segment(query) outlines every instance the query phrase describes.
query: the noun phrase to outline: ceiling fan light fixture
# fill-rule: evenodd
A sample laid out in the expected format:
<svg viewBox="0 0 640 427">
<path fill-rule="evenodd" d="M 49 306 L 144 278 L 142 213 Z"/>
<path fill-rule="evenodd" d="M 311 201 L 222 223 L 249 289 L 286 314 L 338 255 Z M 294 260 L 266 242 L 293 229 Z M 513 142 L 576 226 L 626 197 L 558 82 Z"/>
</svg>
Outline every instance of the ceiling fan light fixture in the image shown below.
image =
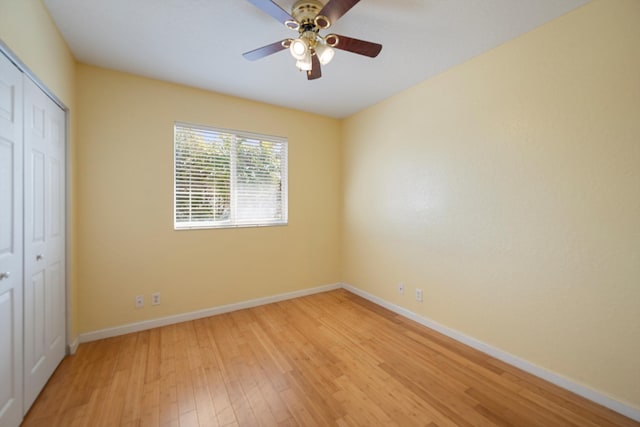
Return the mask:
<svg viewBox="0 0 640 427">
<path fill-rule="evenodd" d="M 332 47 L 328 46 L 323 42 L 319 42 L 317 45 L 315 50 L 318 57 L 320 64 L 324 65 L 328 64 L 333 58 L 335 54 L 335 50 Z"/>
<path fill-rule="evenodd" d="M 304 71 L 308 71 L 312 70 L 312 64 L 311 53 L 307 51 L 307 55 L 306 55 L 301 59 L 296 62 L 296 66 L 299 70 Z"/>
<path fill-rule="evenodd" d="M 290 52 L 294 59 L 299 61 L 305 58 L 309 53 L 309 45 L 307 41 L 300 38 L 298 38 L 293 40 L 290 44 L 289 48 Z"/>
</svg>

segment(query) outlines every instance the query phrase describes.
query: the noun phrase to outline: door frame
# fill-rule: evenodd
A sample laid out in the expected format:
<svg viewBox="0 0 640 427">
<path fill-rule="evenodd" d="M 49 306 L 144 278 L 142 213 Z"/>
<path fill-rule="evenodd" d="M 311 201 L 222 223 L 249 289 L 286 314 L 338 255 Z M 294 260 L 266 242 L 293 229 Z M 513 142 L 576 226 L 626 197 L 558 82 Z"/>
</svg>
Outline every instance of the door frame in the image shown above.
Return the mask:
<svg viewBox="0 0 640 427">
<path fill-rule="evenodd" d="M 23 63 L 15 53 L 0 39 L 0 54 L 4 54 L 23 74 L 31 80 L 58 106 L 64 111 L 65 119 L 65 168 L 64 172 L 65 188 L 65 289 L 65 347 L 67 355 L 75 353 L 79 344 L 77 336 L 72 341 L 72 323 L 73 303 L 71 299 L 70 279 L 72 243 L 70 218 L 72 213 L 71 204 L 72 197 L 70 180 L 72 163 L 71 164 L 70 141 L 70 115 L 69 108 L 39 79 L 35 73 L 31 71 L 27 65 Z"/>
</svg>

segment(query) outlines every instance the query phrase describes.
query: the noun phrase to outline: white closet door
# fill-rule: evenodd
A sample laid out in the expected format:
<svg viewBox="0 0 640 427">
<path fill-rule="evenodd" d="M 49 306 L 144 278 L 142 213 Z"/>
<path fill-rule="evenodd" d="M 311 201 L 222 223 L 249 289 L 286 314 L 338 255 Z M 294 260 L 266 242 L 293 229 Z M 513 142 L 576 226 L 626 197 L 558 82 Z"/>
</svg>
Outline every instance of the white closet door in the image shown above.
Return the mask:
<svg viewBox="0 0 640 427">
<path fill-rule="evenodd" d="M 65 116 L 63 111 L 30 80 L 25 78 L 24 83 L 24 289 L 24 408 L 26 412 L 53 373 L 65 354 L 65 133 Z"/>
<path fill-rule="evenodd" d="M 22 285 L 23 253 L 22 217 L 22 174 L 23 155 L 22 132 L 22 74 L 4 55 L 0 54 L 0 426 L 19 426 L 23 416 L 22 392 Z"/>
</svg>

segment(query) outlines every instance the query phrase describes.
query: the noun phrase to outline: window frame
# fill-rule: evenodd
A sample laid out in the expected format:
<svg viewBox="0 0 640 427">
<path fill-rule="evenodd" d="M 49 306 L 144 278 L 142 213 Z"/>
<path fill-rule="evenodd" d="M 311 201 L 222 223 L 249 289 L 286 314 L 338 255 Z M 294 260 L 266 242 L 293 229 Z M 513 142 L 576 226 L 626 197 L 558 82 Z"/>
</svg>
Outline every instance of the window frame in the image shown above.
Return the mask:
<svg viewBox="0 0 640 427">
<path fill-rule="evenodd" d="M 174 231 L 201 229 L 217 229 L 238 228 L 269 227 L 288 226 L 288 139 L 284 137 L 210 126 L 206 125 L 175 121 L 173 139 L 173 225 Z M 232 135 L 233 139 L 230 157 L 230 212 L 229 219 L 217 221 L 202 221 L 178 222 L 177 171 L 177 135 L 179 127 L 187 128 L 197 131 L 211 132 L 223 135 Z M 282 144 L 284 153 L 281 160 L 281 175 L 280 183 L 282 187 L 280 191 L 282 218 L 273 220 L 264 220 L 249 222 L 237 222 L 237 206 L 235 201 L 237 197 L 237 157 L 235 157 L 238 139 L 254 140 Z"/>
</svg>

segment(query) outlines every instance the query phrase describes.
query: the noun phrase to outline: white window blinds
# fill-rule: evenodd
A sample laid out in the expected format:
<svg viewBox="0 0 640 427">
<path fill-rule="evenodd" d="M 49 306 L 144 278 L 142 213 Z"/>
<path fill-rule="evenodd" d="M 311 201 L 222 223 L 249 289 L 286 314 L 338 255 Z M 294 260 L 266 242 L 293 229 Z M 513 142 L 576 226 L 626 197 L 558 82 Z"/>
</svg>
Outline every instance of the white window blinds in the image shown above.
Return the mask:
<svg viewBox="0 0 640 427">
<path fill-rule="evenodd" d="M 279 225 L 287 224 L 287 141 L 283 138 L 176 123 L 174 129 L 175 174 L 174 179 L 174 225 L 175 229 L 222 227 Z"/>
</svg>

